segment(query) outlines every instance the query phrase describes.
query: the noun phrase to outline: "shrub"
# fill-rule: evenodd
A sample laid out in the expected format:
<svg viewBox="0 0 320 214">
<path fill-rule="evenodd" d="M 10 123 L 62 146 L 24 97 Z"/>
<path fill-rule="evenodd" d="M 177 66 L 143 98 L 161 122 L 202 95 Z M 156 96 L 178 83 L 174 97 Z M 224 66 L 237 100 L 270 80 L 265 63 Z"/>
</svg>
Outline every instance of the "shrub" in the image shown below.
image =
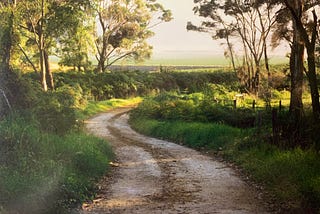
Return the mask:
<svg viewBox="0 0 320 214">
<path fill-rule="evenodd" d="M 41 130 L 52 132 L 50 133 L 64 134 L 73 129 L 77 127 L 77 111 L 83 109 L 86 104 L 86 100 L 81 93 L 81 89 L 78 85 L 74 88 L 70 86 L 64 86 L 56 90 L 56 91 L 44 93 L 41 93 L 40 97 L 37 102 L 32 109 L 33 114 L 35 118 L 41 125 Z"/>
</svg>

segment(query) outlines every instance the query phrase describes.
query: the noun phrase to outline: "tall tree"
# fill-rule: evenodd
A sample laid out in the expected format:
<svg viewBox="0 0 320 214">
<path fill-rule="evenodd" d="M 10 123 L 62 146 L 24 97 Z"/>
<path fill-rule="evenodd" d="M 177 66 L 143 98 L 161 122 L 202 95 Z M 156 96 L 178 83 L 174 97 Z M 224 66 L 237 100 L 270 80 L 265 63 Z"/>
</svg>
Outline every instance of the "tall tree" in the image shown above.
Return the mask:
<svg viewBox="0 0 320 214">
<path fill-rule="evenodd" d="M 259 91 L 261 67 L 261 60 L 264 55 L 266 67 L 268 70 L 267 47 L 267 38 L 275 22 L 275 13 L 273 10 L 273 5 L 267 2 L 252 1 L 244 0 L 226 0 L 225 13 L 235 18 L 235 22 L 234 25 L 244 45 L 245 53 L 247 53 L 246 48 L 250 54 L 250 57 L 246 57 L 252 59 L 254 66 L 251 70 L 252 72 L 250 80 L 250 90 L 253 92 L 258 93 Z"/>
<path fill-rule="evenodd" d="M 62 32 L 55 36 L 58 40 L 57 46 L 55 48 L 55 54 L 61 59 L 59 62 L 60 65 L 68 66 L 72 66 L 76 70 L 80 71 L 90 69 L 87 67 L 91 66 L 91 62 L 89 59 L 89 54 L 93 54 L 94 50 L 94 37 L 92 33 L 95 28 L 95 16 L 92 9 L 92 5 L 88 4 L 86 5 L 82 5 L 82 9 L 73 10 L 73 14 L 68 13 L 65 8 L 60 8 L 59 12 L 64 18 L 64 22 L 66 27 L 62 28 L 64 32 Z M 66 18 L 65 14 L 69 14 Z M 59 21 L 55 24 L 59 25 Z"/>
<path fill-rule="evenodd" d="M 317 79 L 315 61 L 315 57 L 316 43 L 318 32 L 319 24 L 319 20 L 318 16 L 320 3 L 319 1 L 309 0 L 294 0 L 290 1 L 286 0 L 270 0 L 274 4 L 278 4 L 282 6 L 282 10 L 287 10 L 286 17 L 289 13 L 289 21 L 291 21 L 293 26 L 293 39 L 299 40 L 295 46 L 303 45 L 306 48 L 307 52 L 308 69 L 306 71 L 309 83 L 311 93 L 313 114 L 314 119 L 316 123 L 320 121 L 320 109 L 319 92 L 317 83 Z M 303 57 L 298 56 L 296 52 L 292 51 L 291 57 L 297 57 L 295 62 L 292 58 L 289 62 L 293 62 L 298 65 L 291 65 L 291 73 L 295 73 L 293 69 L 299 69 L 303 64 Z M 293 81 L 291 79 L 292 85 L 291 87 L 301 87 L 299 86 L 295 86 Z M 288 34 L 283 33 L 284 36 L 288 37 Z M 292 74 L 292 78 L 296 78 Z M 295 96 L 292 93 L 291 96 Z"/>
<path fill-rule="evenodd" d="M 315 50 L 319 24 L 319 20 L 314 6 L 320 5 L 320 2 L 316 1 L 292 1 L 284 0 L 284 5 L 288 8 L 290 12 L 296 27 L 295 31 L 301 36 L 301 40 L 304 44 L 307 51 L 307 56 L 308 66 L 307 75 L 309 82 L 311 94 L 313 114 L 315 122 L 320 122 L 320 106 L 318 84 L 316 71 Z M 307 21 L 304 21 L 303 18 L 307 18 Z M 311 19 L 308 19 L 310 15 Z M 305 13 L 305 17 L 303 16 Z"/>
<path fill-rule="evenodd" d="M 97 38 L 95 43 L 97 52 L 96 56 L 98 63 L 97 71 L 102 72 L 109 66 L 121 59 L 130 58 L 137 60 L 150 57 L 152 47 L 147 44 L 146 40 L 151 37 L 154 33 L 149 29 L 157 23 L 152 23 L 152 15 L 160 12 L 158 19 L 160 22 L 165 21 L 169 21 L 172 19 L 170 11 L 165 9 L 154 0 L 96 0 L 95 9 L 98 19 L 98 31 L 96 32 Z"/>
<path fill-rule="evenodd" d="M 297 30 L 296 22 L 292 21 L 292 17 L 287 15 L 291 13 L 286 7 L 282 7 L 277 14 L 277 21 L 275 29 L 273 33 L 272 40 L 273 46 L 275 47 L 279 45 L 281 40 L 286 40 L 289 44 L 291 49 L 289 65 L 290 71 L 290 79 L 291 83 L 290 92 L 290 111 L 294 121 L 297 121 L 297 123 L 300 123 L 303 111 L 303 104 L 302 100 L 303 86 L 304 62 L 304 43 L 299 32 Z M 296 0 L 296 10 L 298 15 L 299 8 Z M 299 16 L 303 15 L 302 11 Z"/>
<path fill-rule="evenodd" d="M 46 91 L 48 90 L 48 85 L 52 90 L 54 86 L 49 83 L 53 83 L 53 79 L 48 83 L 47 76 L 52 77 L 48 62 L 46 62 L 48 54 L 48 47 L 50 42 L 46 36 L 46 29 L 47 25 L 46 18 L 48 14 L 50 0 L 34 0 L 36 1 L 29 0 L 20 1 L 18 5 L 21 12 L 21 23 L 19 23 L 20 30 L 25 32 L 21 35 L 28 37 L 28 44 L 36 45 L 37 49 L 37 56 L 39 59 L 38 63 L 40 68 L 40 80 L 43 90 Z"/>
<path fill-rule="evenodd" d="M 48 88 L 52 90 L 54 89 L 53 76 L 50 68 L 49 57 L 52 53 L 52 49 L 56 46 L 57 42 L 69 29 L 74 29 L 79 24 L 82 17 L 80 11 L 85 10 L 86 5 L 90 3 L 86 0 L 63 0 L 59 1 L 51 0 L 23 0 L 25 1 L 20 1 L 18 5 L 21 13 L 21 19 L 19 25 L 22 36 L 27 37 L 27 45 L 35 45 L 37 48 L 36 56 L 38 57 L 41 77 L 41 82 L 43 90 L 47 92 Z"/>
<path fill-rule="evenodd" d="M 226 41 L 233 65 L 235 70 L 234 61 L 233 47 L 230 41 L 230 37 L 237 38 L 239 39 L 243 46 L 244 61 L 243 64 L 247 71 L 246 74 L 240 74 L 243 72 L 239 72 L 241 79 L 244 79 L 248 88 L 252 92 L 258 92 L 260 79 L 260 72 L 261 60 L 264 55 L 265 59 L 265 63 L 268 71 L 267 46 L 267 38 L 275 21 L 273 8 L 271 4 L 257 1 L 237 0 L 216 1 L 194 0 L 196 6 L 193 11 L 198 15 L 205 18 L 200 27 L 196 27 L 189 23 L 186 27 L 190 30 L 204 31 L 214 33 L 213 38 L 224 38 Z"/>
</svg>

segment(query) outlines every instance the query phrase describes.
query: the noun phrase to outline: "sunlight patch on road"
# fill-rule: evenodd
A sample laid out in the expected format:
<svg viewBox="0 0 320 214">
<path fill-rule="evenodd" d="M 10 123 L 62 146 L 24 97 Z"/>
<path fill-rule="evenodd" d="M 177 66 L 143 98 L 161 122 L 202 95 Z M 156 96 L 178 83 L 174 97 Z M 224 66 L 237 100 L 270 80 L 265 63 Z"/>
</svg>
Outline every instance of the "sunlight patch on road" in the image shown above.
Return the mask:
<svg viewBox="0 0 320 214">
<path fill-rule="evenodd" d="M 189 160 L 191 160 L 195 157 L 190 157 L 188 158 L 182 158 L 176 159 L 178 158 L 173 158 L 155 159 L 151 159 L 142 161 L 128 162 L 119 163 L 111 162 L 109 164 L 114 167 L 123 167 L 132 166 L 136 166 L 144 164 L 156 163 L 160 163 L 177 162 Z"/>
<path fill-rule="evenodd" d="M 94 204 L 85 204 L 82 205 L 82 209 L 90 211 L 90 207 L 93 205 L 97 208 L 101 207 L 101 208 L 105 209 L 124 208 L 129 208 L 131 207 L 144 205 L 149 203 L 149 201 L 144 198 L 140 198 L 140 197 L 135 198 L 129 197 L 131 198 L 115 198 L 107 200 L 102 199 L 100 200 L 96 200 L 92 203 Z"/>
</svg>

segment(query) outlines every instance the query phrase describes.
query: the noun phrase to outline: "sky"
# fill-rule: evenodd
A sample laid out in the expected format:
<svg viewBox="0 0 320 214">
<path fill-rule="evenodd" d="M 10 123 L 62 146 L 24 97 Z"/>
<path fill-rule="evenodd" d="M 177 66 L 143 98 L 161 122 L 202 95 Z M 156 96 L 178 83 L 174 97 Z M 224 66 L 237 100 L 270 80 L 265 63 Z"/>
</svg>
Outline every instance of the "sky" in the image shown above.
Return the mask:
<svg viewBox="0 0 320 214">
<path fill-rule="evenodd" d="M 173 14 L 174 19 L 167 23 L 163 23 L 159 25 L 152 29 L 155 33 L 155 36 L 149 40 L 150 44 L 154 46 L 154 56 L 160 56 L 183 55 L 188 54 L 211 55 L 223 55 L 223 47 L 219 44 L 220 42 L 212 40 L 209 34 L 196 32 L 192 31 L 187 31 L 186 26 L 188 21 L 195 23 L 199 22 L 199 17 L 195 15 L 192 10 L 194 6 L 193 0 L 158 0 L 164 7 L 171 10 Z"/>
<path fill-rule="evenodd" d="M 167 23 L 163 23 L 152 29 L 155 33 L 155 36 L 150 39 L 149 42 L 154 48 L 153 55 L 153 59 L 169 59 L 192 58 L 210 58 L 218 57 L 223 58 L 225 46 L 221 45 L 222 40 L 213 40 L 209 34 L 191 31 L 187 31 L 186 28 L 187 22 L 190 21 L 195 24 L 199 23 L 201 19 L 193 13 L 192 9 L 195 6 L 193 0 L 158 0 L 164 7 L 171 10 L 173 14 L 173 20 Z M 273 50 L 273 55 L 284 55 L 283 49 Z"/>
</svg>

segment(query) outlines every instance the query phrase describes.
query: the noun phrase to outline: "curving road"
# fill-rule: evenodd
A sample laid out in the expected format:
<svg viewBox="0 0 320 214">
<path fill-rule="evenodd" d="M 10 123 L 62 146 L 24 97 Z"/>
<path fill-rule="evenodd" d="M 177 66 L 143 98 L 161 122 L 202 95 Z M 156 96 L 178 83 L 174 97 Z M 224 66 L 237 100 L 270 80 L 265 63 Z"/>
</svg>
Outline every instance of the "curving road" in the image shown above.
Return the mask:
<svg viewBox="0 0 320 214">
<path fill-rule="evenodd" d="M 115 152 L 117 161 L 112 164 L 112 173 L 104 178 L 100 183 L 100 191 L 97 197 L 92 203 L 84 204 L 81 213 L 87 214 L 94 213 L 137 213 L 141 214 L 160 213 L 184 213 L 196 214 L 229 213 L 267 213 L 262 201 L 258 199 L 257 195 L 233 170 L 222 163 L 191 149 L 169 142 L 143 136 L 132 130 L 127 123 L 128 119 L 127 109 L 123 108 L 100 114 L 86 122 L 86 127 L 89 132 L 97 136 L 105 138 L 110 142 Z"/>
</svg>

